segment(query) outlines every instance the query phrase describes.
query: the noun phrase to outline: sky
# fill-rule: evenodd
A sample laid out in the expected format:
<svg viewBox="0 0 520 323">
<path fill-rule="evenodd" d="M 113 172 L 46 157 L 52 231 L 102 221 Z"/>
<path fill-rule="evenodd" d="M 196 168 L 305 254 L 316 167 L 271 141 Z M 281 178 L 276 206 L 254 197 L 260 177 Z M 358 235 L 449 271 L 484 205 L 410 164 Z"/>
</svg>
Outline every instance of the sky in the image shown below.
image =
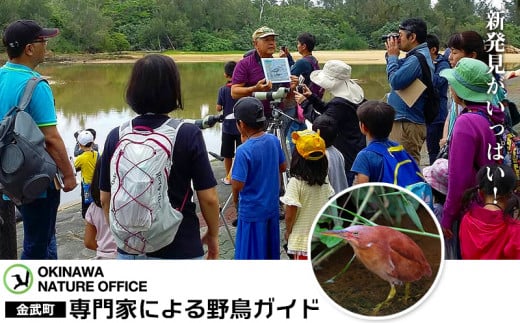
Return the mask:
<svg viewBox="0 0 520 323">
<path fill-rule="evenodd" d="M 502 5 L 503 1 L 501 0 L 490 0 L 491 3 L 496 7 L 498 7 Z"/>
<path fill-rule="evenodd" d="M 502 6 L 503 2 L 502 0 L 490 0 L 491 3 L 496 7 L 500 8 Z"/>
<path fill-rule="evenodd" d="M 503 1 L 501 0 L 489 0 L 489 2 L 493 4 L 496 7 L 500 7 L 503 3 Z M 432 6 L 437 3 L 437 0 L 433 0 L 431 1 L 432 5 Z M 520 1 L 520 0 L 517 0 L 519 1 Z"/>
</svg>

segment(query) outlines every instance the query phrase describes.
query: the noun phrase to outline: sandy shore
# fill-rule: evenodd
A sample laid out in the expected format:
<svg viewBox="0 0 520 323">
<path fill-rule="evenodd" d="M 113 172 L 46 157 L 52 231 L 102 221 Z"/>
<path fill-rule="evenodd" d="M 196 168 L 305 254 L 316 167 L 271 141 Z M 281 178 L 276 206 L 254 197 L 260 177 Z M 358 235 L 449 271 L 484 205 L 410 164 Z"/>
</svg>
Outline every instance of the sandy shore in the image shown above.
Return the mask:
<svg viewBox="0 0 520 323">
<path fill-rule="evenodd" d="M 350 64 L 386 64 L 384 57 L 386 51 L 377 50 L 367 51 L 314 51 L 313 54 L 321 63 L 323 63 L 329 60 L 342 60 Z M 172 56 L 176 61 L 183 62 L 224 62 L 230 60 L 238 61 L 242 58 L 242 54 L 232 54 L 228 55 L 224 54 L 173 54 Z M 302 57 L 297 53 L 291 53 L 294 59 L 298 59 Z"/>
<path fill-rule="evenodd" d="M 385 50 L 365 50 L 363 51 L 314 51 L 314 54 L 321 63 L 325 63 L 329 60 L 335 59 L 344 61 L 351 65 L 368 64 L 387 64 L 384 58 L 385 54 Z M 76 57 L 70 60 L 66 58 L 54 57 L 55 60 L 70 62 L 95 63 L 132 63 L 136 60 L 145 55 L 145 53 L 127 53 L 119 55 L 115 55 L 107 59 L 107 55 L 87 55 Z M 175 53 L 171 55 L 177 62 L 225 62 L 231 60 L 239 61 L 242 57 L 242 54 L 191 54 Z M 520 64 L 520 54 L 505 54 L 504 59 L 505 63 Z M 299 53 L 291 53 L 295 59 L 301 58 Z"/>
</svg>

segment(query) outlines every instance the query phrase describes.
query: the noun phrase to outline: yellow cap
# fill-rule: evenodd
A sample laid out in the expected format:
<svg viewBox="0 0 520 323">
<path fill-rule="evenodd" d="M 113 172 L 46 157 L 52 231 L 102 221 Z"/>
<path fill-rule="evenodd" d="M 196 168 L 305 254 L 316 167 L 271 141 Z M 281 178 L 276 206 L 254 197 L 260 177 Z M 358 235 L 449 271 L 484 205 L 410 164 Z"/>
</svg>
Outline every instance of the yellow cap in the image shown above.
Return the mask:
<svg viewBox="0 0 520 323">
<path fill-rule="evenodd" d="M 306 130 L 293 132 L 291 136 L 292 138 L 292 142 L 295 143 L 298 152 L 304 159 L 309 160 L 318 160 L 322 158 L 325 154 L 326 148 L 324 140 L 319 136 L 319 128 L 317 133 L 311 130 Z"/>
</svg>

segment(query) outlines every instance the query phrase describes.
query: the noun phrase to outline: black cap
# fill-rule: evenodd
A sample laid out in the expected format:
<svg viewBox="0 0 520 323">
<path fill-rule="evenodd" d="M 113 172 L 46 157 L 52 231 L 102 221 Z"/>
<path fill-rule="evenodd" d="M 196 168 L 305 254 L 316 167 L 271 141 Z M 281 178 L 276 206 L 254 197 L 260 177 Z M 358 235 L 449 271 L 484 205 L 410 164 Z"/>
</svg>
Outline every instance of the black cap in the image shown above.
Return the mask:
<svg viewBox="0 0 520 323">
<path fill-rule="evenodd" d="M 17 20 L 9 25 L 5 30 L 3 36 L 3 42 L 5 47 L 16 48 L 23 47 L 28 44 L 40 39 L 44 39 L 54 37 L 59 34 L 59 29 L 55 28 L 42 28 L 39 24 L 32 20 Z"/>
<path fill-rule="evenodd" d="M 266 120 L 264 113 L 264 108 L 262 102 L 258 99 L 254 97 L 243 97 L 238 100 L 235 104 L 233 108 L 234 113 L 227 116 L 226 119 L 235 119 L 240 120 L 247 124 L 255 124 Z"/>
</svg>

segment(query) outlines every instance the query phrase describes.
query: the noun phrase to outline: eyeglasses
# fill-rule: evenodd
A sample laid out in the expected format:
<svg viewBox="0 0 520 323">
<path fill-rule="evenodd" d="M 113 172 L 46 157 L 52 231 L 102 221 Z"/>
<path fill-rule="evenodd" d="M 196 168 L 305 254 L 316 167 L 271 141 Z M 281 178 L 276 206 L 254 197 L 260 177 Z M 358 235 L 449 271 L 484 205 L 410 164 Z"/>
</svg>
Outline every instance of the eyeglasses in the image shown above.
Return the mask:
<svg viewBox="0 0 520 323">
<path fill-rule="evenodd" d="M 48 40 L 46 39 L 38 39 L 34 40 L 30 43 L 42 43 L 47 44 L 48 42 Z"/>
</svg>

